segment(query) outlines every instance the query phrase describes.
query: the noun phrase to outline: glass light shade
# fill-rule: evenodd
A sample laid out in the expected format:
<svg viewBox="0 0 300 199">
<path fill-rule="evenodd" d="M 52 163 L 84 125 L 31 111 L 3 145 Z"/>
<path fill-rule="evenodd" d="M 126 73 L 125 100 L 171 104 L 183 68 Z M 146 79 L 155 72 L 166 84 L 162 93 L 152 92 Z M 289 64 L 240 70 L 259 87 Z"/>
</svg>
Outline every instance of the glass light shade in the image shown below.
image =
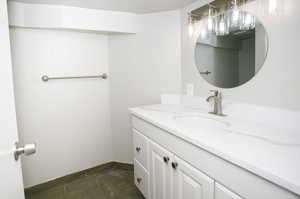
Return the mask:
<svg viewBox="0 0 300 199">
<path fill-rule="evenodd" d="M 229 25 L 227 17 L 226 18 L 225 14 L 223 14 L 217 17 L 216 25 L 217 23 L 216 30 L 216 34 L 217 36 L 221 36 L 228 35 L 229 33 Z"/>
<path fill-rule="evenodd" d="M 209 32 L 213 32 L 214 30 L 214 21 L 212 16 L 209 16 L 207 20 L 207 29 Z"/>
<path fill-rule="evenodd" d="M 252 15 L 248 13 L 244 12 L 243 14 L 242 12 L 242 18 L 240 26 L 241 31 L 242 30 L 247 30 L 254 29 L 256 24 L 256 21 L 255 16 Z"/>
<path fill-rule="evenodd" d="M 214 22 L 214 16 L 213 18 L 214 12 L 211 6 L 209 4 L 209 8 L 207 22 L 207 31 L 210 32 L 214 32 L 214 25 L 215 27 Z"/>
<path fill-rule="evenodd" d="M 240 11 L 236 8 L 235 8 L 232 13 L 232 22 L 235 24 L 239 22 L 240 16 Z"/>
<path fill-rule="evenodd" d="M 194 32 L 194 27 L 193 23 L 190 23 L 188 28 L 189 36 L 192 36 Z"/>
<path fill-rule="evenodd" d="M 194 26 L 193 22 L 192 15 L 191 13 L 188 13 L 188 30 L 189 36 L 193 36 L 194 32 Z"/>
<path fill-rule="evenodd" d="M 232 10 L 230 18 L 230 26 L 233 27 L 238 27 L 240 23 L 240 19 L 241 13 L 239 12 L 241 12 L 238 6 L 237 1 L 238 0 L 234 0 L 233 3 L 232 7 L 231 5 Z"/>
</svg>

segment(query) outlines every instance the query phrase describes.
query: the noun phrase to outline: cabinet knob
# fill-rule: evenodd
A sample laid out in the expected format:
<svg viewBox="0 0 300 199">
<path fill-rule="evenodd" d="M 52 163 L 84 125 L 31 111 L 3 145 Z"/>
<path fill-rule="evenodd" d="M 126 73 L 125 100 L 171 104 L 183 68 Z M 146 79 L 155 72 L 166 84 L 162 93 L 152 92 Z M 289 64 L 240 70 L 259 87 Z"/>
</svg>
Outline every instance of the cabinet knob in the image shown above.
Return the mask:
<svg viewBox="0 0 300 199">
<path fill-rule="evenodd" d="M 139 185 L 142 181 L 142 178 L 137 178 L 137 182 Z"/>
<path fill-rule="evenodd" d="M 164 162 L 167 163 L 168 163 L 170 159 L 168 158 L 170 157 L 163 157 Z"/>
<path fill-rule="evenodd" d="M 136 147 L 136 151 L 139 152 L 141 151 L 141 148 L 140 147 Z"/>
<path fill-rule="evenodd" d="M 177 169 L 178 165 L 178 163 L 174 162 L 172 162 L 172 167 L 173 169 Z"/>
</svg>

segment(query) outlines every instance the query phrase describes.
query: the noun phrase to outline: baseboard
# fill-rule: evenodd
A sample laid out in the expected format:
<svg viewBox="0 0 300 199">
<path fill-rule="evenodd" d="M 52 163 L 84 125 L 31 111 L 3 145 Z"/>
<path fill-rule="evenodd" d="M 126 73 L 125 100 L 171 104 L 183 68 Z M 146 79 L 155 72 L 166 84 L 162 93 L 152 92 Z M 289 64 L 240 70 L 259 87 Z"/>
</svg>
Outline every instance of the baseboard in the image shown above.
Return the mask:
<svg viewBox="0 0 300 199">
<path fill-rule="evenodd" d="M 25 188 L 25 192 L 37 192 L 43 190 L 48 189 L 55 186 L 59 184 L 63 184 L 64 183 L 69 182 L 81 176 L 86 175 L 90 175 L 106 169 L 111 169 L 115 168 L 127 170 L 133 170 L 133 165 L 131 164 L 115 162 L 110 162 L 95 167 L 84 170 L 77 172 L 61 177 L 49 181 L 41 184 L 36 185 L 31 187 Z"/>
</svg>

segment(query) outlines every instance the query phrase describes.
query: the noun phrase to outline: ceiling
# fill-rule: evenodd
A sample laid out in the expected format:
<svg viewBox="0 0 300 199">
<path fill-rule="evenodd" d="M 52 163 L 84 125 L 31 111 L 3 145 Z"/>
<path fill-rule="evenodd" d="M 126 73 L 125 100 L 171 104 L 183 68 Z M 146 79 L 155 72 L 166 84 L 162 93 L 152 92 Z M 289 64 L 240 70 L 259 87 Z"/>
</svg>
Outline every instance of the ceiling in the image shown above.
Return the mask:
<svg viewBox="0 0 300 199">
<path fill-rule="evenodd" d="M 64 5 L 80 7 L 86 8 L 99 9 L 130 12 L 139 13 L 147 13 L 164 11 L 169 10 L 173 10 L 182 8 L 191 3 L 195 2 L 197 0 L 9 0 L 14 1 L 26 3 L 52 4 L 59 5 Z"/>
</svg>

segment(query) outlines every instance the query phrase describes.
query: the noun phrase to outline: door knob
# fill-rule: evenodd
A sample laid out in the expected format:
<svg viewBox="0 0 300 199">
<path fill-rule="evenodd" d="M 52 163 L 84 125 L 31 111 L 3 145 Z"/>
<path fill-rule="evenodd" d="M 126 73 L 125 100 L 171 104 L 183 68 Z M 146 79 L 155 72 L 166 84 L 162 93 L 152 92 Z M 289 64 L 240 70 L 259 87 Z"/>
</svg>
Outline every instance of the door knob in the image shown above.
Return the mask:
<svg viewBox="0 0 300 199">
<path fill-rule="evenodd" d="M 15 144 L 15 148 L 14 155 L 16 162 L 19 158 L 19 156 L 24 154 L 24 155 L 28 156 L 33 154 L 36 153 L 36 145 L 35 143 L 33 144 L 20 145 L 17 141 Z"/>
</svg>

